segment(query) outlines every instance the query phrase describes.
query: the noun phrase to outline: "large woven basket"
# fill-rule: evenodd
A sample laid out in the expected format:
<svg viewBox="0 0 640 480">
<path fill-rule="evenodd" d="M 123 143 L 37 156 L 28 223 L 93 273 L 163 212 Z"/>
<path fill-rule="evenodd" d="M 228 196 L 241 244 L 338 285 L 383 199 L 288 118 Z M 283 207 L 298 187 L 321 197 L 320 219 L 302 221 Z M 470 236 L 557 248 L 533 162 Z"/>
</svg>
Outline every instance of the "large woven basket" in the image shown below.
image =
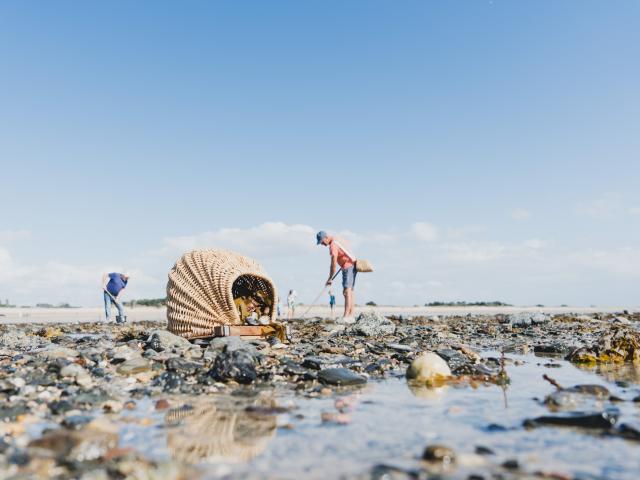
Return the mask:
<svg viewBox="0 0 640 480">
<path fill-rule="evenodd" d="M 249 290 L 257 292 L 267 298 L 270 305 L 269 316 L 272 322 L 275 320 L 276 288 L 271 280 L 258 262 L 234 252 L 219 250 L 194 250 L 184 254 L 176 263 L 169 273 L 167 288 L 167 308 L 168 330 L 173 333 L 189 339 L 211 335 L 215 326 L 226 325 L 242 325 L 243 321 L 234 302 L 239 290 L 245 291 Z"/>
</svg>

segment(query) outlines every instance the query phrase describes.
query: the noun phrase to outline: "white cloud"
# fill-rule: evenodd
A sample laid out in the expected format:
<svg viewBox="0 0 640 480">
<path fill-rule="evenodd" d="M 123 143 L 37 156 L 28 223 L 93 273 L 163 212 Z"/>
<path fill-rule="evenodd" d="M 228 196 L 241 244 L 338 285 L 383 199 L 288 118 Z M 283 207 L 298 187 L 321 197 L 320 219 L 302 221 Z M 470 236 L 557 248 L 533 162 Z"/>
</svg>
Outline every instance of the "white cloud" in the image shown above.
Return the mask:
<svg viewBox="0 0 640 480">
<path fill-rule="evenodd" d="M 14 241 L 27 239 L 31 236 L 31 232 L 28 230 L 0 230 L 0 244 L 7 244 Z"/>
<path fill-rule="evenodd" d="M 640 207 L 630 207 L 628 210 L 628 214 L 634 216 L 640 216 Z"/>
<path fill-rule="evenodd" d="M 430 242 L 436 241 L 438 237 L 438 228 L 434 225 L 430 223 L 424 222 L 417 222 L 412 224 L 411 228 L 411 232 L 415 238 L 421 241 Z"/>
<path fill-rule="evenodd" d="M 609 193 L 605 193 L 596 198 L 587 201 L 579 202 L 576 207 L 577 212 L 583 215 L 599 219 L 608 218 L 622 211 L 623 207 L 623 197 L 620 193 L 610 192 Z"/>
<path fill-rule="evenodd" d="M 14 259 L 7 248 L 0 247 L 0 291 L 3 302 L 7 298 L 18 304 L 53 303 L 67 302 L 76 305 L 89 305 L 96 304 L 100 298 L 101 279 L 103 273 L 113 271 L 123 271 L 122 266 L 94 265 L 79 265 L 56 261 L 49 261 L 39 265 L 24 264 Z M 160 275 L 161 280 L 145 273 L 140 268 L 132 268 L 129 272 L 132 278 L 130 293 L 132 297 L 145 290 L 154 291 L 163 286 L 166 280 Z"/>
<path fill-rule="evenodd" d="M 537 238 L 533 238 L 524 242 L 523 245 L 527 248 L 529 248 L 535 250 L 541 249 L 546 247 L 548 243 L 544 241 Z"/>
<path fill-rule="evenodd" d="M 624 247 L 609 250 L 601 249 L 590 249 L 574 252 L 568 256 L 569 260 L 574 264 L 587 269 L 601 270 L 612 274 L 625 276 L 640 277 L 640 249 L 631 247 Z"/>
<path fill-rule="evenodd" d="M 602 298 L 624 298 L 640 275 L 640 248 L 570 249 L 537 237 L 518 240 L 483 240 L 469 228 L 442 228 L 430 223 L 417 222 L 404 229 L 379 231 L 371 235 L 363 231 L 346 231 L 337 233 L 351 240 L 356 254 L 372 261 L 377 270 L 373 273 L 358 276 L 357 299 L 362 302 L 372 300 L 380 304 L 421 304 L 431 300 L 500 300 L 510 302 L 549 303 L 558 298 L 557 303 L 572 303 L 567 292 L 573 292 L 574 298 L 586 298 L 589 291 L 594 299 L 583 300 L 583 304 L 602 302 L 593 296 L 602 292 Z M 164 238 L 153 254 L 127 260 L 126 266 L 132 275 L 127 298 L 163 296 L 167 273 L 173 263 L 184 251 L 195 248 L 227 248 L 251 256 L 263 264 L 282 292 L 295 287 L 303 302 L 311 301 L 323 286 L 329 266 L 328 249 L 315 246 L 316 229 L 308 225 L 271 222 L 247 228 L 224 228 L 198 234 Z M 13 256 L 10 248 L 0 245 L 0 297 L 26 303 L 67 301 L 75 305 L 96 305 L 100 302 L 99 285 L 102 272 L 123 270 L 123 265 L 92 264 L 85 265 L 53 260 L 36 264 L 24 262 Z"/>
<path fill-rule="evenodd" d="M 531 217 L 531 213 L 527 210 L 523 208 L 515 208 L 517 209 L 513 209 L 510 213 L 511 218 L 515 220 L 525 220 L 530 218 Z"/>
<path fill-rule="evenodd" d="M 497 260 L 508 254 L 508 248 L 496 242 L 488 242 L 484 243 L 474 242 L 468 242 L 464 243 L 456 243 L 444 245 L 445 257 L 449 261 L 457 263 L 485 263 Z"/>
<path fill-rule="evenodd" d="M 249 255 L 256 255 L 272 257 L 288 256 L 313 251 L 315 244 L 315 237 L 316 231 L 311 226 L 298 224 L 290 225 L 279 222 L 268 222 L 255 227 L 245 229 L 237 228 L 224 228 L 217 230 L 189 236 L 169 237 L 164 239 L 162 248 L 152 253 L 159 254 L 180 254 L 186 251 L 197 248 L 219 248 L 233 250 Z M 345 236 L 352 240 L 356 237 L 352 232 L 346 232 Z"/>
</svg>

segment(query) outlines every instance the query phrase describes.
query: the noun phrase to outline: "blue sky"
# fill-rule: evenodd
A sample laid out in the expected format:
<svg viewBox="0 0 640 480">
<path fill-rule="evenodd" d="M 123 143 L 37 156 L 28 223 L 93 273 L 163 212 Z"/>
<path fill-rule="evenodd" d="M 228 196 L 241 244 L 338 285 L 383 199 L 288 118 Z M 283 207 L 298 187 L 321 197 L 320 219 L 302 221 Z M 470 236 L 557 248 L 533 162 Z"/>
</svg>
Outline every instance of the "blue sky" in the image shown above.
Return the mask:
<svg viewBox="0 0 640 480">
<path fill-rule="evenodd" d="M 0 295 L 20 304 L 44 301 L 92 305 L 101 300 L 94 292 L 102 269 L 124 268 L 133 272 L 130 296 L 162 296 L 168 270 L 183 248 L 219 246 L 244 251 L 263 261 L 282 289 L 297 288 L 303 301 L 313 299 L 325 275 L 326 252 L 306 246 L 307 233 L 323 228 L 350 236 L 358 252 L 380 267 L 359 285 L 361 297 L 386 303 L 419 304 L 435 299 L 497 299 L 523 304 L 636 305 L 640 265 L 640 93 L 640 5 L 639 1 L 493 1 L 340 2 L 3 2 L 0 6 L 0 165 L 2 174 L 0 236 Z"/>
</svg>

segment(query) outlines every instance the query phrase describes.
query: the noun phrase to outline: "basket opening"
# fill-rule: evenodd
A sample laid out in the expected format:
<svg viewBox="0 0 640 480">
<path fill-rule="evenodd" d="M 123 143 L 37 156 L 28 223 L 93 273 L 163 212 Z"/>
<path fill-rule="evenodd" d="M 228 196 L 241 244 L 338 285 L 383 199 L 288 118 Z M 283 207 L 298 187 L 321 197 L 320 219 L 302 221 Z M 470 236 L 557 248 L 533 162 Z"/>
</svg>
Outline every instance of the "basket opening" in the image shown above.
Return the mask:
<svg viewBox="0 0 640 480">
<path fill-rule="evenodd" d="M 270 282 L 266 281 L 262 278 L 251 274 L 245 274 L 238 277 L 234 282 L 232 286 L 232 295 L 238 312 L 243 323 L 250 317 L 257 319 L 264 316 L 271 318 L 275 302 L 275 292 Z"/>
</svg>

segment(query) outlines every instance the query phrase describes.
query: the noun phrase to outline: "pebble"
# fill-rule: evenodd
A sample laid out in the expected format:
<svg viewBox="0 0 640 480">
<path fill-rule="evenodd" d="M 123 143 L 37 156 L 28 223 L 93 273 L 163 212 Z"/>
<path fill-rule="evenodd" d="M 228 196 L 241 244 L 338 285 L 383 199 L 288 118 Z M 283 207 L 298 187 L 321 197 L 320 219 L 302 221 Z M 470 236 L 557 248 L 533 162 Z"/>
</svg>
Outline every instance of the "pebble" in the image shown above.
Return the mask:
<svg viewBox="0 0 640 480">
<path fill-rule="evenodd" d="M 148 359 L 141 357 L 136 357 L 126 361 L 118 365 L 117 372 L 122 375 L 132 375 L 144 372 L 147 372 L 151 370 L 151 363 Z"/>
<path fill-rule="evenodd" d="M 425 449 L 422 456 L 422 459 L 429 462 L 438 463 L 447 466 L 456 462 L 456 458 L 455 452 L 450 448 L 446 446 L 440 445 L 428 445 Z"/>
<path fill-rule="evenodd" d="M 411 363 L 406 372 L 406 378 L 413 380 L 430 383 L 435 383 L 446 379 L 452 375 L 451 369 L 442 357 L 432 352 L 424 352 L 414 359 Z"/>
<path fill-rule="evenodd" d="M 367 384 L 367 379 L 346 368 L 340 367 L 338 368 L 330 368 L 322 370 L 318 373 L 318 379 L 323 383 L 331 385 L 344 386 Z"/>
</svg>

